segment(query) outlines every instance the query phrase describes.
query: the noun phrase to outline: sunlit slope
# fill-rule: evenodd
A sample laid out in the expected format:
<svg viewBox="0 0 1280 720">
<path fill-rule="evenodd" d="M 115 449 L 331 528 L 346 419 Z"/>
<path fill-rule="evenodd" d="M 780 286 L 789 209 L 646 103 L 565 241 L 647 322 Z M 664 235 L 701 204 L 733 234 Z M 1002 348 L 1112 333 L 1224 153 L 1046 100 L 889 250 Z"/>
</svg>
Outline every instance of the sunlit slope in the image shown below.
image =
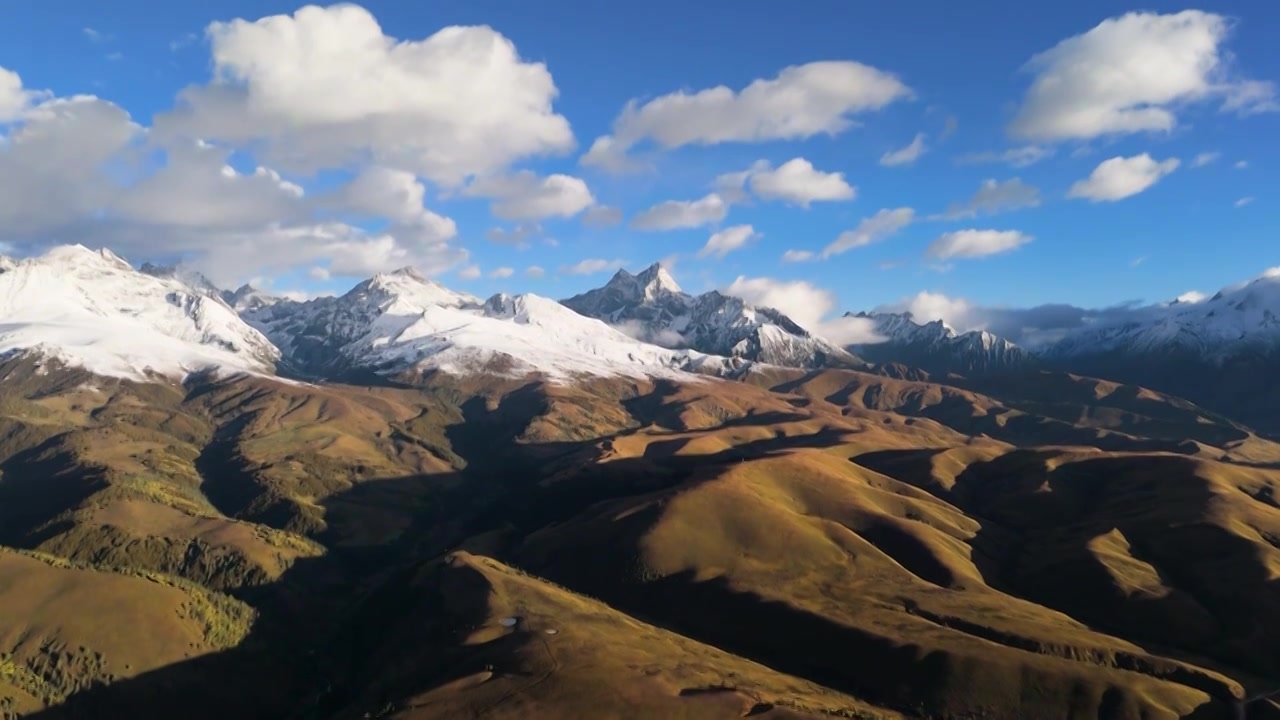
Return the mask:
<svg viewBox="0 0 1280 720">
<path fill-rule="evenodd" d="M 363 679 L 363 696 L 337 718 L 358 718 L 375 703 L 366 698 L 386 698 L 383 717 L 403 719 L 474 717 L 515 718 L 544 717 L 593 719 L 602 718 L 816 718 L 820 717 L 879 718 L 899 717 L 803 679 L 792 677 L 626 615 L 609 606 L 515 570 L 489 558 L 459 552 L 413 571 L 412 580 L 395 595 L 373 600 L 384 619 L 399 609 L 400 620 L 358 631 L 380 659 L 377 672 Z"/>
<path fill-rule="evenodd" d="M 21 711 L 59 702 L 76 691 L 139 674 L 236 645 L 249 633 L 255 612 L 242 602 L 176 578 L 143 571 L 107 573 L 52 557 L 0 548 L 0 663 L 0 710 Z"/>
</svg>

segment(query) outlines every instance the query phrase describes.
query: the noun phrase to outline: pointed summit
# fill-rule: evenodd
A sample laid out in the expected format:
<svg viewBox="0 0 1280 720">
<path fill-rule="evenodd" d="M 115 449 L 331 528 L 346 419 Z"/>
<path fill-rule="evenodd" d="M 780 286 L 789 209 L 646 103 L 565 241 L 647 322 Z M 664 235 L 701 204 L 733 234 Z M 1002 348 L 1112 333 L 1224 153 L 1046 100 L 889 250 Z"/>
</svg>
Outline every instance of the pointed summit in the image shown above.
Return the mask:
<svg viewBox="0 0 1280 720">
<path fill-rule="evenodd" d="M 644 290 L 646 297 L 651 298 L 661 292 L 674 293 L 682 293 L 683 291 L 664 266 L 660 263 L 654 263 L 639 274 L 634 277 Z"/>
</svg>

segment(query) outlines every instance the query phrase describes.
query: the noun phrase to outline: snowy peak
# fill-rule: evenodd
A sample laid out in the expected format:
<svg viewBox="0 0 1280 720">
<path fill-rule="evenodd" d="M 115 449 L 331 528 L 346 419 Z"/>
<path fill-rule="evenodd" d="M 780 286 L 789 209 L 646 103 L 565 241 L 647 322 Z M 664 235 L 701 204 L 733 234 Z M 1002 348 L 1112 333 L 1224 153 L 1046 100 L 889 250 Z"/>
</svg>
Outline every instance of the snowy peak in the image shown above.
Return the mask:
<svg viewBox="0 0 1280 720">
<path fill-rule="evenodd" d="M 1216 363 L 1237 355 L 1280 352 L 1280 277 L 1269 273 L 1242 284 L 1223 289 L 1207 300 L 1196 302 L 1181 302 L 1138 309 L 1122 321 L 1088 327 L 1073 333 L 1043 350 L 1045 355 L 1060 358 L 1117 353 L 1130 356 L 1178 354 Z"/>
<path fill-rule="evenodd" d="M 345 295 L 299 303 L 285 301 L 251 314 L 255 323 L 285 350 L 286 360 L 295 371 L 318 377 L 335 377 L 354 370 L 371 370 L 394 374 L 407 371 L 439 371 L 456 375 L 483 373 L 517 376 L 537 375 L 554 380 L 569 380 L 582 376 L 673 376 L 686 372 L 728 373 L 738 368 L 734 363 L 685 350 L 670 350 L 641 342 L 598 321 L 578 314 L 555 301 L 535 295 L 495 295 L 482 302 L 410 273 L 389 273 L 367 280 Z"/>
<path fill-rule="evenodd" d="M 794 367 L 864 366 L 861 360 L 844 349 L 811 334 L 783 314 L 770 308 L 757 307 L 715 291 L 696 296 L 683 292 L 663 267 L 656 263 L 637 275 L 621 270 L 604 286 L 562 301 L 565 306 L 582 315 L 604 321 L 639 339 L 669 347 L 688 347 L 707 354 Z"/>
<path fill-rule="evenodd" d="M 414 268 L 406 267 L 393 272 L 381 273 L 359 284 L 347 293 L 347 297 L 366 300 L 374 303 L 397 302 L 405 307 L 456 306 L 467 304 L 480 304 L 480 299 L 470 295 L 455 292 L 434 281 L 428 279 Z"/>
<path fill-rule="evenodd" d="M 904 363 L 936 373 L 956 373 L 961 374 L 992 371 L 1025 367 L 1033 362 L 1032 355 L 1012 342 L 986 331 L 972 331 L 957 333 L 955 329 L 941 320 L 918 323 L 911 313 L 845 313 L 849 317 L 867 318 L 874 321 L 876 333 L 886 338 L 886 342 L 856 347 L 859 354 L 879 363 Z"/>
<path fill-rule="evenodd" d="M 137 269 L 142 273 L 160 278 L 177 280 L 196 290 L 212 297 L 223 297 L 223 291 L 215 285 L 203 274 L 189 268 L 178 266 L 163 266 L 145 262 Z"/>
<path fill-rule="evenodd" d="M 239 313 L 249 313 L 282 301 L 283 298 L 259 290 L 248 284 L 245 284 L 233 291 L 222 290 L 219 294 L 222 300 Z"/>
<path fill-rule="evenodd" d="M 77 245 L 53 248 L 41 257 L 15 262 L 0 278 L 0 353 L 29 352 L 52 357 L 102 375 L 143 380 L 154 374 L 177 378 L 208 370 L 244 371 L 270 373 L 280 353 L 264 336 L 249 326 L 220 299 L 206 295 L 177 279 L 158 277 L 136 270 L 120 257 L 106 250 L 96 251 Z"/>
</svg>

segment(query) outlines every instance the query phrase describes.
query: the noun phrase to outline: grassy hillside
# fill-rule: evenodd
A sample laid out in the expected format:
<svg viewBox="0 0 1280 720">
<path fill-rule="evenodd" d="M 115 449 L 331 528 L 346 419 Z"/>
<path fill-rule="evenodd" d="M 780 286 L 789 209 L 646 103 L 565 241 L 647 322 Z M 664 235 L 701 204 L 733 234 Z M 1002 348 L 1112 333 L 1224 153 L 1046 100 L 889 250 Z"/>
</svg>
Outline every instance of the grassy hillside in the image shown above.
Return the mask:
<svg viewBox="0 0 1280 720">
<path fill-rule="evenodd" d="M 557 717 L 745 717 L 1130 718 L 1233 717 L 1239 700 L 1280 686 L 1278 599 L 1280 447 L 1190 403 L 1133 387 L 1052 373 L 978 388 L 842 371 L 769 371 L 740 382 L 593 381 L 566 388 L 528 381 L 433 376 L 369 385 L 309 385 L 243 378 L 175 385 L 137 385 L 9 364 L 0 409 L 0 545 L 0 663 L 0 711 L 45 718 L 130 716 L 350 718 Z"/>
</svg>

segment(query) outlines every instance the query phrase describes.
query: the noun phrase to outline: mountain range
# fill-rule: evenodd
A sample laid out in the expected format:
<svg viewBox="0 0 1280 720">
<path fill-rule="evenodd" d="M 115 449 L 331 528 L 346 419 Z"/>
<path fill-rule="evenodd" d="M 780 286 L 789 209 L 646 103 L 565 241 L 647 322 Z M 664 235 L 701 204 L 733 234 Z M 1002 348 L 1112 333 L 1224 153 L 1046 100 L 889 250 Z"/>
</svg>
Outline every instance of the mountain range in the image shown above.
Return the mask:
<svg viewBox="0 0 1280 720">
<path fill-rule="evenodd" d="M 1241 380 L 1280 369 L 1280 276 L 1265 276 L 1225 290 L 1202 302 L 1182 302 L 1137 310 L 1120 321 L 1084 327 L 1030 349 L 983 330 L 960 332 L 940 320 L 918 322 L 910 313 L 848 312 L 844 317 L 868 319 L 883 341 L 842 347 L 807 330 L 781 312 L 714 291 L 696 295 L 684 292 L 660 263 L 634 275 L 622 269 L 602 287 L 558 302 L 532 295 L 498 295 L 485 300 L 450 290 L 408 268 L 375 276 L 341 296 L 299 301 L 276 297 L 246 285 L 234 291 L 220 290 L 196 271 L 147 264 L 136 271 L 116 255 L 72 245 L 26 261 L 5 260 L 6 331 L 0 335 L 0 350 L 44 347 L 56 358 L 115 374 L 157 373 L 174 376 L 201 368 L 280 373 L 301 379 L 332 378 L 352 373 L 461 372 L 470 367 L 563 378 L 592 375 L 656 376 L 677 371 L 733 377 L 758 365 L 816 369 L 916 368 L 938 378 L 953 376 L 978 381 L 995 376 L 1053 370 L 1141 383 L 1188 398 L 1269 432 L 1280 432 L 1280 418 L 1271 411 L 1278 392 Z M 120 339 L 140 325 L 156 338 L 116 347 L 97 334 Z M 38 303 L 23 296 L 36 290 L 53 293 L 54 303 Z M 110 309 L 94 298 L 118 298 Z"/>
<path fill-rule="evenodd" d="M 111 252 L 70 245 L 29 259 L 0 258 L 0 718 L 151 717 L 435 720 L 454 717 L 819 718 L 1236 718 L 1280 713 L 1280 591 L 1280 443 L 1267 436 L 1263 398 L 1274 397 L 1277 278 L 1262 278 L 1203 302 L 1140 310 L 1123 323 L 1084 330 L 1032 351 L 993 335 L 891 313 L 862 313 L 886 342 L 842 348 L 776 311 L 718 293 L 688 294 L 659 265 L 562 302 L 529 294 L 481 298 L 451 290 L 410 268 L 375 275 L 339 296 L 296 301 L 245 287 L 229 293 L 183 267 L 133 266 Z M 1237 382 L 1240 394 L 1197 403 L 1159 385 Z"/>
</svg>

